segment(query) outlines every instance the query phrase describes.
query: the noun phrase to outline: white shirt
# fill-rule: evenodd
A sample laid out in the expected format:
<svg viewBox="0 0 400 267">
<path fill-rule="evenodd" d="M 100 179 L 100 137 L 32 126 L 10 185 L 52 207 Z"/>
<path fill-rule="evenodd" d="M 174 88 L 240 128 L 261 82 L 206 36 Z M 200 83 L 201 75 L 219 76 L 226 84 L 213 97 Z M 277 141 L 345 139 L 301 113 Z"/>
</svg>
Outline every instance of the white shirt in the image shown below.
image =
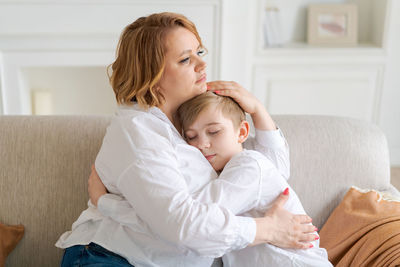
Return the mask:
<svg viewBox="0 0 400 267">
<path fill-rule="evenodd" d="M 284 207 L 285 209 L 294 214 L 306 214 L 302 205 L 298 197 L 295 192 L 281 175 L 272 162 L 257 151 L 246 150 L 236 155 L 227 163 L 216 182 L 210 183 L 193 198 L 206 203 L 217 203 L 222 207 L 227 208 L 236 214 L 253 217 L 259 217 L 263 216 L 272 203 L 285 188 L 289 187 L 289 198 Z M 247 247 L 241 250 L 229 252 L 223 256 L 224 267 L 255 266 L 298 266 L 331 267 L 326 250 L 319 247 L 319 240 L 312 242 L 313 248 L 305 250 L 295 249 L 284 249 L 268 244 L 264 244 L 253 247 Z"/>
<path fill-rule="evenodd" d="M 232 212 L 214 203 L 202 203 L 192 198 L 192 194 L 198 191 L 218 176 L 209 163 L 198 150 L 185 142 L 165 115 L 160 109 L 154 108 L 144 111 L 137 104 L 132 107 L 121 107 L 108 128 L 95 164 L 96 169 L 110 193 L 116 194 L 101 197 L 98 204 L 100 208 L 102 202 L 108 200 L 110 205 L 115 205 L 116 216 L 109 217 L 102 215 L 89 201 L 89 208 L 83 212 L 73 225 L 72 230 L 64 233 L 56 243 L 56 247 L 65 248 L 79 244 L 94 242 L 124 257 L 134 266 L 210 266 L 214 257 L 221 256 L 229 251 L 245 247 L 254 240 L 256 228 L 253 218 L 235 216 Z M 256 137 L 246 145 L 263 153 L 276 164 L 283 175 L 289 176 L 289 165 L 287 145 L 279 131 L 257 131 Z M 130 219 L 116 221 L 115 217 L 124 217 L 125 213 L 119 212 L 125 208 L 117 198 L 119 194 L 129 202 L 131 213 L 126 214 Z"/>
</svg>

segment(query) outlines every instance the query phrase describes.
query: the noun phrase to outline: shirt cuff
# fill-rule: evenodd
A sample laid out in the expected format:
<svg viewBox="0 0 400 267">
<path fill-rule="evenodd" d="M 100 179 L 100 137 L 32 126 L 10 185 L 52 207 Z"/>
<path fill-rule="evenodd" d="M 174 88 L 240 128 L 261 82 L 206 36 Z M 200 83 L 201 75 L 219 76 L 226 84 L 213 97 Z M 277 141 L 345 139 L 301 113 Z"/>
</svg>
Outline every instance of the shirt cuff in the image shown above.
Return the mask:
<svg viewBox="0 0 400 267">
<path fill-rule="evenodd" d="M 250 244 L 254 242 L 256 234 L 256 223 L 254 219 L 250 217 L 248 217 L 236 216 L 236 217 L 238 221 L 238 236 L 239 236 L 238 240 L 239 240 L 235 247 L 232 249 L 237 250 L 247 247 Z"/>
<path fill-rule="evenodd" d="M 255 137 L 257 143 L 270 148 L 281 148 L 286 146 L 286 141 L 284 136 L 280 129 L 279 128 L 276 130 L 261 130 L 255 129 L 255 133 L 256 133 Z"/>
<path fill-rule="evenodd" d="M 115 204 L 122 199 L 120 196 L 114 194 L 110 194 L 108 193 L 103 195 L 98 199 L 97 208 L 100 212 L 102 214 L 106 216 L 110 216 L 114 207 Z"/>
</svg>

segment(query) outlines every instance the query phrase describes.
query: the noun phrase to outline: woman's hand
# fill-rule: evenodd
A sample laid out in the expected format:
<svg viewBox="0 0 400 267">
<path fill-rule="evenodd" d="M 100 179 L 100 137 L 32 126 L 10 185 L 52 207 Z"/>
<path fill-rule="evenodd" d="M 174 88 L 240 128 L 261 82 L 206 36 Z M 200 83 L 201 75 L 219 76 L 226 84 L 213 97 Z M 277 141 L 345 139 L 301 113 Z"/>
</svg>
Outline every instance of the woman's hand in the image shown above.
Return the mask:
<svg viewBox="0 0 400 267">
<path fill-rule="evenodd" d="M 261 102 L 254 96 L 248 91 L 239 84 L 235 82 L 231 81 L 214 81 L 207 83 L 207 89 L 219 95 L 228 96 L 232 98 L 241 106 L 243 110 L 251 115 L 255 128 L 262 130 L 276 130 L 276 126 L 269 114 Z"/>
<path fill-rule="evenodd" d="M 318 235 L 312 233 L 317 232 L 317 228 L 311 224 L 312 219 L 306 215 L 295 215 L 285 210 L 283 206 L 287 201 L 289 194 L 286 189 L 275 201 L 270 209 L 265 213 L 265 217 L 261 218 L 255 218 L 257 226 L 256 240 L 250 245 L 255 245 L 263 243 L 268 243 L 282 248 L 305 249 L 310 248 L 313 246 L 310 242 L 319 239 Z"/>
<path fill-rule="evenodd" d="M 88 180 L 88 191 L 90 198 L 91 202 L 97 207 L 97 204 L 100 197 L 107 193 L 106 187 L 105 187 L 100 178 L 96 170 L 95 169 L 94 165 L 92 165 L 92 170 Z"/>
</svg>

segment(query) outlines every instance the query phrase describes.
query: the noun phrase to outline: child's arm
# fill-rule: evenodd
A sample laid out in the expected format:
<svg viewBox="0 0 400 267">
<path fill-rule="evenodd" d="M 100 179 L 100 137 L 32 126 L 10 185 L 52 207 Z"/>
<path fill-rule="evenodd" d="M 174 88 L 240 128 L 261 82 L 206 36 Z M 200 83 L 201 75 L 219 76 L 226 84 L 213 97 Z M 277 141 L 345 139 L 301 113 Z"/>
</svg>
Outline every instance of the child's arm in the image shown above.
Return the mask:
<svg viewBox="0 0 400 267">
<path fill-rule="evenodd" d="M 194 199 L 201 202 L 208 203 L 217 203 L 221 206 L 227 208 L 235 214 L 240 214 L 250 210 L 256 207 L 260 199 L 262 184 L 261 170 L 256 160 L 238 154 L 229 161 L 220 174 L 219 178 L 209 183 L 200 190 L 194 194 Z M 277 171 L 276 174 L 279 178 L 280 175 Z"/>
<path fill-rule="evenodd" d="M 261 153 L 269 159 L 275 166 L 283 177 L 288 181 L 290 174 L 290 169 L 289 150 L 287 142 L 282 133 L 275 124 L 270 115 L 260 101 L 243 87 L 235 82 L 217 81 L 207 83 L 208 89 L 220 95 L 232 97 L 243 109 L 246 112 L 251 115 L 255 127 L 256 134 L 255 138 L 249 138 L 244 144 L 245 149 L 255 150 Z"/>
</svg>

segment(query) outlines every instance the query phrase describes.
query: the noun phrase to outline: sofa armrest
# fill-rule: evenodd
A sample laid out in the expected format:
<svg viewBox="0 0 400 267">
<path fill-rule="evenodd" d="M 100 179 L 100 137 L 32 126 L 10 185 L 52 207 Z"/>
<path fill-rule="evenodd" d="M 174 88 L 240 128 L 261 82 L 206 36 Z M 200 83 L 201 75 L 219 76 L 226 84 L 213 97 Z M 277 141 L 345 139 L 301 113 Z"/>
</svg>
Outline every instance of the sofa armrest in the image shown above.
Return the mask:
<svg viewBox="0 0 400 267">
<path fill-rule="evenodd" d="M 328 116 L 296 115 L 281 115 L 273 117 L 282 130 L 286 137 L 290 148 L 291 170 L 291 175 L 289 182 L 299 196 L 307 212 L 313 219 L 313 223 L 320 228 L 351 186 L 355 185 L 360 188 L 374 189 L 380 191 L 390 191 L 394 193 L 398 193 L 390 183 L 390 165 L 387 141 L 382 131 L 375 125 L 371 123 L 354 119 Z"/>
</svg>

